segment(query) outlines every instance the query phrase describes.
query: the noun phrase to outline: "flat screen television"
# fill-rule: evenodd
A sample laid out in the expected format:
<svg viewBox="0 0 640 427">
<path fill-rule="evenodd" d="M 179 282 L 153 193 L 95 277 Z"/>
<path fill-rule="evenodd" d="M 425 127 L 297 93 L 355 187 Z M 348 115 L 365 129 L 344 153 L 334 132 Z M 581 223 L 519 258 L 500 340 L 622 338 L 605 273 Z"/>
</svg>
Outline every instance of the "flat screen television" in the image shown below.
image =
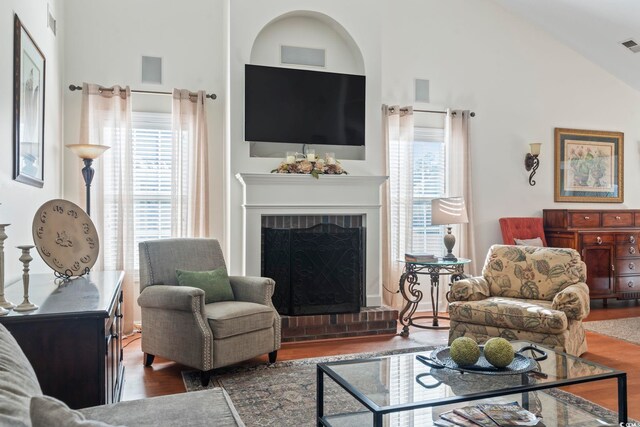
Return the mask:
<svg viewBox="0 0 640 427">
<path fill-rule="evenodd" d="M 311 144 L 363 146 L 365 142 L 365 76 L 253 65 L 245 64 L 245 141 L 256 141 Z"/>
</svg>

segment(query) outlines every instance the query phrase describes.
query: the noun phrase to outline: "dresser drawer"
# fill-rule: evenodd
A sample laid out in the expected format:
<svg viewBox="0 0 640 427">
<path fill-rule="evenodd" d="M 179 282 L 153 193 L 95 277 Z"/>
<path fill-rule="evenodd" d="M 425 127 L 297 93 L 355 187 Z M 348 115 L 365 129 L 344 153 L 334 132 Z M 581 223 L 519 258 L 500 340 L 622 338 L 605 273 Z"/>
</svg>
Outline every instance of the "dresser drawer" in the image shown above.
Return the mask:
<svg viewBox="0 0 640 427">
<path fill-rule="evenodd" d="M 616 258 L 635 257 L 639 256 L 638 244 L 616 244 Z"/>
<path fill-rule="evenodd" d="M 582 245 L 591 245 L 610 244 L 614 244 L 614 235 L 610 233 L 582 233 Z"/>
<path fill-rule="evenodd" d="M 632 227 L 634 224 L 634 213 L 630 212 L 613 212 L 609 213 L 602 213 L 602 227 Z"/>
<path fill-rule="evenodd" d="M 631 232 L 629 233 L 616 233 L 615 238 L 616 243 L 620 244 L 622 243 L 637 244 L 639 235 L 636 233 Z"/>
<path fill-rule="evenodd" d="M 636 212 L 635 215 L 635 225 L 636 227 L 640 227 L 640 212 Z"/>
<path fill-rule="evenodd" d="M 594 228 L 600 226 L 600 221 L 601 215 L 597 212 L 570 212 L 570 223 L 572 227 L 583 227 Z"/>
<path fill-rule="evenodd" d="M 616 280 L 616 288 L 617 292 L 640 292 L 640 276 L 628 276 L 626 277 L 618 277 Z"/>
<path fill-rule="evenodd" d="M 624 259 L 616 260 L 615 267 L 616 265 L 615 275 L 623 275 L 640 274 L 640 258 Z"/>
</svg>

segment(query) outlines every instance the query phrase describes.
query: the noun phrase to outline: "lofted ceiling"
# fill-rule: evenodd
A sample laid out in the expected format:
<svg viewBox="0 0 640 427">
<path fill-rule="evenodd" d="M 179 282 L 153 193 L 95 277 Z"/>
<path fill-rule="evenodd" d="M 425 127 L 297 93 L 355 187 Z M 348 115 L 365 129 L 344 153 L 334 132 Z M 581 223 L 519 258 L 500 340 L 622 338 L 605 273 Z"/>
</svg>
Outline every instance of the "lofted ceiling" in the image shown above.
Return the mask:
<svg viewBox="0 0 640 427">
<path fill-rule="evenodd" d="M 543 29 L 556 39 L 570 47 L 637 90 L 640 90 L 640 53 L 633 53 L 620 44 L 632 37 L 640 46 L 640 0 L 492 0 L 505 9 Z"/>
</svg>

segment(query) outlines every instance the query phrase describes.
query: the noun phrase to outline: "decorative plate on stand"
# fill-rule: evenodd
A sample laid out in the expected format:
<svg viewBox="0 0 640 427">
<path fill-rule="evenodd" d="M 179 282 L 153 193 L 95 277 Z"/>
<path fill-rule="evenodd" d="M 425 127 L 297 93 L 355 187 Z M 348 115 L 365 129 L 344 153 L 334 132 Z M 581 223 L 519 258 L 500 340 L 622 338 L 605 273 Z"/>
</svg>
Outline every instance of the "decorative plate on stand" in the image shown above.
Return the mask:
<svg viewBox="0 0 640 427">
<path fill-rule="evenodd" d="M 32 231 L 35 245 L 44 262 L 55 271 L 58 276 L 66 278 L 87 274 L 96 261 L 99 253 L 99 240 L 97 231 L 89 216 L 77 205 L 69 201 L 61 199 L 55 199 L 47 202 L 39 208 L 34 217 Z"/>
</svg>

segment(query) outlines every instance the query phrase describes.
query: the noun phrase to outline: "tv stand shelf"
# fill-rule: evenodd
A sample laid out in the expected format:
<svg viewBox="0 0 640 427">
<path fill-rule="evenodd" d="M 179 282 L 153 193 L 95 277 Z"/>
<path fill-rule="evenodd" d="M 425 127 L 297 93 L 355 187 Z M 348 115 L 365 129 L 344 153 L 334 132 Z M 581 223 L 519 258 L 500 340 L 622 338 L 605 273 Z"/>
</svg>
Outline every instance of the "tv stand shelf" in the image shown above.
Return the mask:
<svg viewBox="0 0 640 427">
<path fill-rule="evenodd" d="M 589 286 L 591 299 L 604 299 L 605 305 L 608 298 L 629 299 L 640 299 L 640 210 L 554 209 L 544 209 L 543 213 L 545 234 L 548 246 L 571 248 L 578 250 L 587 266 L 587 285 Z"/>
</svg>

